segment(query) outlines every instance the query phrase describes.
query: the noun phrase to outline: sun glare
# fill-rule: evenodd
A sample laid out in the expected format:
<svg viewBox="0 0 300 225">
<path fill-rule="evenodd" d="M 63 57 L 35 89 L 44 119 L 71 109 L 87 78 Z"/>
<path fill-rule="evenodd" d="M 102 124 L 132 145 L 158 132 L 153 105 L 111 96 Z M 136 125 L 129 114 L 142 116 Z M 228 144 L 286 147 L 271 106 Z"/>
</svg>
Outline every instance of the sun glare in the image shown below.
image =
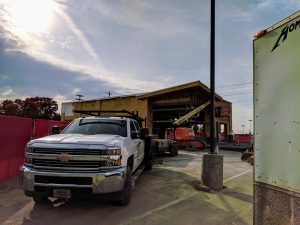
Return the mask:
<svg viewBox="0 0 300 225">
<path fill-rule="evenodd" d="M 54 21 L 56 3 L 52 0 L 13 0 L 9 2 L 7 9 L 10 15 L 10 23 L 14 32 L 18 35 L 24 35 L 33 34 L 37 35 L 48 31 Z"/>
</svg>

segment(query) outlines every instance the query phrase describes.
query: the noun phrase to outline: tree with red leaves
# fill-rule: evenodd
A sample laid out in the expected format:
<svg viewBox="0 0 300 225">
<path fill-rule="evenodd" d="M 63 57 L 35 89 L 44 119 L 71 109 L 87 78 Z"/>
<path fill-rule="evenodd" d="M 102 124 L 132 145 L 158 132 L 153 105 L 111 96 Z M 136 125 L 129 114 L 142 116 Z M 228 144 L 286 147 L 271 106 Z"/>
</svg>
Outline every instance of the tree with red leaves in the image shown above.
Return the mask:
<svg viewBox="0 0 300 225">
<path fill-rule="evenodd" d="M 26 100 L 17 99 L 13 101 L 11 100 L 4 100 L 0 105 L 0 113 L 3 115 L 8 115 L 22 117 L 37 119 L 58 120 L 60 120 L 60 116 L 57 112 L 58 108 L 58 103 L 51 98 L 45 97 L 31 97 L 29 98 L 24 99 Z"/>
<path fill-rule="evenodd" d="M 20 106 L 16 101 L 15 99 L 15 101 L 9 100 L 4 100 L 0 105 L 0 112 L 5 115 L 20 116 L 21 116 L 20 113 Z"/>
</svg>

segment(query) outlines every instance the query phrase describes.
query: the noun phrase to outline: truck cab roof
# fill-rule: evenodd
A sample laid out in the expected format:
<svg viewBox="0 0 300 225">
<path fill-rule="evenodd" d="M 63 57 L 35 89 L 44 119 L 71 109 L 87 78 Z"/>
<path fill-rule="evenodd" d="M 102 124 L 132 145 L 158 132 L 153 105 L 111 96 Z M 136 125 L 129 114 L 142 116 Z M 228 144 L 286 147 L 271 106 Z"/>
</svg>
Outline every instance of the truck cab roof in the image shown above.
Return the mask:
<svg viewBox="0 0 300 225">
<path fill-rule="evenodd" d="M 87 117 L 81 117 L 76 119 L 76 120 L 83 119 L 106 119 L 121 120 L 133 120 L 133 119 L 125 117 L 121 117 L 105 116 L 91 116 Z"/>
</svg>

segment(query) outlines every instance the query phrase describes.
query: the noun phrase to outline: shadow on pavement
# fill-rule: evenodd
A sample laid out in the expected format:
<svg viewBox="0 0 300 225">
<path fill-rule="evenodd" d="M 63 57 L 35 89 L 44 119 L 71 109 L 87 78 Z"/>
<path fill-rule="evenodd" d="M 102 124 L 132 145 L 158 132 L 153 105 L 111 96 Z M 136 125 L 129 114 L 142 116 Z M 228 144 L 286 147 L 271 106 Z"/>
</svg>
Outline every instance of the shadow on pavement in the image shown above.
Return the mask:
<svg viewBox="0 0 300 225">
<path fill-rule="evenodd" d="M 248 203 L 253 203 L 253 195 L 244 193 L 229 189 L 226 188 L 220 192 L 224 193 L 223 194 L 240 200 Z"/>
<path fill-rule="evenodd" d="M 195 157 L 194 155 L 190 155 L 179 152 L 179 155 L 175 157 L 172 157 L 168 154 L 170 153 L 164 153 L 156 154 L 154 158 L 156 160 L 162 160 L 164 164 L 172 164 L 172 163 L 176 164 L 176 167 L 179 168 L 185 168 L 191 161 L 195 159 Z"/>
<path fill-rule="evenodd" d="M 31 200 L 28 198 L 24 198 L 23 195 L 24 195 L 18 184 L 18 180 L 17 178 L 13 178 L 12 180 L 6 181 L 0 183 L 0 224 L 2 224 L 7 220 L 13 217 L 15 213 L 23 209 Z"/>
<path fill-rule="evenodd" d="M 86 199 L 76 199 L 68 201 L 54 200 L 45 205 L 35 205 L 27 218 L 26 216 L 23 221 L 23 225 L 41 224 L 46 225 L 61 224 L 66 225 L 97 224 L 114 225 L 122 223 L 129 224 L 162 224 L 166 225 L 170 224 L 199 224 L 200 220 L 202 224 L 208 225 L 215 224 L 251 224 L 245 222 L 237 212 L 235 207 L 228 203 L 227 195 L 244 201 L 249 202 L 248 196 L 244 196 L 231 190 L 227 190 L 214 194 L 201 192 L 197 192 L 193 186 L 199 181 L 194 177 L 187 175 L 182 172 L 175 171 L 164 168 L 156 168 L 151 171 L 144 173 L 137 182 L 136 187 L 133 192 L 132 199 L 130 205 L 121 207 L 115 205 L 110 202 L 104 201 L 98 198 Z M 212 196 L 220 200 L 221 204 L 225 206 L 226 210 L 211 202 Z"/>
</svg>

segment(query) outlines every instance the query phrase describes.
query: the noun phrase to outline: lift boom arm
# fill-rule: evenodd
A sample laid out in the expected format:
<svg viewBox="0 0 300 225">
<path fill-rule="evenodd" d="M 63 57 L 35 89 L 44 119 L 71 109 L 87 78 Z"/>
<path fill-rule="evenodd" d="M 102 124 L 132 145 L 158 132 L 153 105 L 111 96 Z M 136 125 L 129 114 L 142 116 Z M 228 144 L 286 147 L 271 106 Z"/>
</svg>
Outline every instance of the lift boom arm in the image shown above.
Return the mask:
<svg viewBox="0 0 300 225">
<path fill-rule="evenodd" d="M 179 125 L 186 121 L 196 114 L 203 110 L 204 108 L 210 104 L 210 101 L 207 101 L 207 102 L 193 110 L 187 114 L 175 121 L 173 124 L 178 126 Z"/>
</svg>

